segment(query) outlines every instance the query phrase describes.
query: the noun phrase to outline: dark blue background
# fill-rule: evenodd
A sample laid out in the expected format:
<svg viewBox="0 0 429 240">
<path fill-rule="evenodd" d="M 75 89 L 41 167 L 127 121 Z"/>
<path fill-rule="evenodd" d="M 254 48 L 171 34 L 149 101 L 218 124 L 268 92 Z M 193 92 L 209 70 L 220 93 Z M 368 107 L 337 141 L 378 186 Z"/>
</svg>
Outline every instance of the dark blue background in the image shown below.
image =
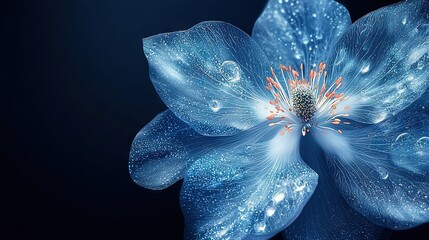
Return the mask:
<svg viewBox="0 0 429 240">
<path fill-rule="evenodd" d="M 103 239 L 112 238 L 167 239 L 182 239 L 183 220 L 179 206 L 180 182 L 164 191 L 145 190 L 133 183 L 128 174 L 128 154 L 131 143 L 136 133 L 157 114 L 166 108 L 155 92 L 149 80 L 147 62 L 142 51 L 141 38 L 160 33 L 186 29 L 203 20 L 221 20 L 231 23 L 250 34 L 255 21 L 265 5 L 265 0 L 209 0 L 204 1 L 178 0 L 131 1 L 87 0 L 64 1 L 17 1 L 3 2 L 1 8 L 2 36 L 1 93 L 0 97 L 1 177 L 0 238 L 11 239 Z M 343 0 L 354 20 L 371 11 L 395 1 L 363 1 Z M 429 234 L 429 224 L 414 229 L 393 233 L 390 239 L 426 239 Z"/>
</svg>

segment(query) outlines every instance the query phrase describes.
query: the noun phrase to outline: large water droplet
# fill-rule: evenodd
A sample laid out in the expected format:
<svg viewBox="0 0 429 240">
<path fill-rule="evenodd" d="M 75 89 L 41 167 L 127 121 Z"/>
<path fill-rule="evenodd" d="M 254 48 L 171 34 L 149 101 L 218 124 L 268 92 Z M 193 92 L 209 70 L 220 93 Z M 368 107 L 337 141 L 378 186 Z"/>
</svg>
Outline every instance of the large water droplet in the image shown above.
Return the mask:
<svg viewBox="0 0 429 240">
<path fill-rule="evenodd" d="M 411 135 L 407 133 L 400 133 L 395 139 L 392 145 L 392 149 L 397 150 L 402 150 L 407 147 L 407 145 L 411 140 Z"/>
<path fill-rule="evenodd" d="M 380 178 L 384 180 L 388 178 L 389 174 L 387 170 L 386 169 L 382 167 L 378 167 L 378 169 L 377 170 L 380 176 Z"/>
<path fill-rule="evenodd" d="M 427 154 L 429 154 L 429 137 L 422 137 L 416 141 L 415 146 L 416 151 L 418 155 L 423 156 Z"/>
<path fill-rule="evenodd" d="M 258 222 L 260 223 L 256 223 L 254 226 L 255 231 L 260 233 L 261 232 L 265 232 L 266 228 L 266 224 L 263 222 Z"/>
<path fill-rule="evenodd" d="M 225 80 L 229 82 L 238 82 L 241 78 L 240 67 L 236 62 L 232 61 L 224 61 L 221 66 L 221 73 Z"/>
<path fill-rule="evenodd" d="M 406 133 L 400 133 L 395 139 L 391 147 L 394 161 L 398 164 L 400 165 L 405 164 L 408 162 L 408 158 L 414 153 L 413 145 L 414 147 L 414 142 L 410 134 Z"/>
<path fill-rule="evenodd" d="M 209 102 L 209 106 L 213 112 L 216 112 L 220 110 L 221 109 L 221 105 L 219 101 L 217 100 L 212 100 Z"/>
</svg>

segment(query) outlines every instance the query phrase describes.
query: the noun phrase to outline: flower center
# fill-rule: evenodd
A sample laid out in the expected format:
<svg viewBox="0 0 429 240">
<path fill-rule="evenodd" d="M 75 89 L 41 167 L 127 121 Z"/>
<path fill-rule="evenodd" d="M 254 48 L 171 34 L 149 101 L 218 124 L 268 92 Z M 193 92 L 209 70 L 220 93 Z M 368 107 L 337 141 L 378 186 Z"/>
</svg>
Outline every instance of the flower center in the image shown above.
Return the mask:
<svg viewBox="0 0 429 240">
<path fill-rule="evenodd" d="M 316 99 L 314 95 L 313 91 L 311 91 L 310 87 L 303 85 L 299 85 L 291 91 L 291 102 L 292 100 L 293 111 L 297 117 L 299 117 L 303 122 L 307 122 L 313 118 L 314 114 L 316 111 Z"/>
<path fill-rule="evenodd" d="M 319 126 L 325 129 L 337 131 L 340 135 L 343 132 L 339 129 L 335 129 L 324 126 L 327 122 L 334 125 L 345 124 L 350 124 L 349 122 L 339 119 L 350 115 L 344 111 L 349 111 L 351 107 L 347 106 L 337 110 L 337 106 L 343 101 L 350 98 L 343 93 L 337 93 L 342 83 L 342 77 L 338 77 L 332 85 L 327 88 L 326 81 L 327 73 L 325 63 L 321 62 L 317 70 L 311 69 L 308 76 L 308 81 L 304 76 L 303 71 L 304 67 L 302 63 L 300 67 L 301 73 L 295 70 L 290 66 L 280 65 L 281 76 L 280 81 L 272 67 L 271 69 L 272 76 L 266 77 L 267 84 L 265 89 L 273 94 L 274 99 L 269 102 L 273 109 L 269 109 L 270 113 L 266 118 L 271 121 L 268 126 L 274 126 L 281 124 L 286 127 L 279 132 L 282 136 L 286 131 L 290 132 L 298 126 L 300 126 L 302 135 L 305 136 L 312 126 Z"/>
</svg>

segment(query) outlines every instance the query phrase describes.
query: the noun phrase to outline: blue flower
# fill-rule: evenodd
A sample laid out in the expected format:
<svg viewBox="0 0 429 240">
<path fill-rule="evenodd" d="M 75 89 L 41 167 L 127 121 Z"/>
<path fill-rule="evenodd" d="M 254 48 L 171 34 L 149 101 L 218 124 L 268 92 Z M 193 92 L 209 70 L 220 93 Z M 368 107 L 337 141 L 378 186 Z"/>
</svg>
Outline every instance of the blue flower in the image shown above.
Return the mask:
<svg viewBox="0 0 429 240">
<path fill-rule="evenodd" d="M 156 117 L 137 134 L 131 149 L 129 166 L 131 178 L 141 186 L 151 189 L 163 189 L 184 178 L 180 200 L 186 223 L 185 236 L 191 239 L 267 239 L 281 231 L 289 239 L 375 239 L 382 236 L 386 229 L 407 229 L 429 221 L 429 67 L 429 2 L 424 0 L 410 0 L 382 8 L 365 16 L 352 25 L 348 12 L 342 5 L 331 0 L 270 0 L 254 26 L 252 37 L 233 26 L 222 22 L 203 22 L 185 31 L 162 34 L 143 39 L 144 51 L 149 62 L 151 79 L 158 93 L 169 109 Z"/>
</svg>

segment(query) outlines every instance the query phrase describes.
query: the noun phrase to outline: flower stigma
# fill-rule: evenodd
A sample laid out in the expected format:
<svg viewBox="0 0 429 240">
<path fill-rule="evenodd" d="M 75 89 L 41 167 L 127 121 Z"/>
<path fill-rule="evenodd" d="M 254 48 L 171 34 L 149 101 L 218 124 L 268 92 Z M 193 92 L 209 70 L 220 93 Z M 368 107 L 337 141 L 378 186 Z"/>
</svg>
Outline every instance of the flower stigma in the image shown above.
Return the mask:
<svg viewBox="0 0 429 240">
<path fill-rule="evenodd" d="M 307 79 L 304 75 L 304 65 L 300 64 L 300 73 L 290 66 L 280 65 L 281 77 L 278 78 L 273 68 L 271 68 L 271 76 L 266 77 L 267 86 L 265 86 L 266 90 L 272 93 L 274 99 L 269 102 L 274 108 L 266 118 L 271 121 L 268 126 L 284 125 L 284 129 L 280 130 L 280 135 L 284 135 L 285 132 L 291 132 L 293 128 L 300 127 L 302 136 L 305 136 L 313 126 L 319 126 L 325 130 L 322 131 L 330 130 L 335 131 L 341 135 L 343 131 L 339 129 L 335 130 L 330 127 L 326 127 L 325 124 L 329 123 L 334 125 L 347 124 L 351 123 L 340 119 L 349 116 L 350 105 L 340 109 L 336 107 L 343 101 L 349 98 L 345 93 L 338 91 L 342 84 L 343 79 L 340 76 L 332 85 L 328 87 L 326 82 L 328 73 L 326 70 L 326 63 L 320 62 L 318 69 L 310 69 Z"/>
</svg>

